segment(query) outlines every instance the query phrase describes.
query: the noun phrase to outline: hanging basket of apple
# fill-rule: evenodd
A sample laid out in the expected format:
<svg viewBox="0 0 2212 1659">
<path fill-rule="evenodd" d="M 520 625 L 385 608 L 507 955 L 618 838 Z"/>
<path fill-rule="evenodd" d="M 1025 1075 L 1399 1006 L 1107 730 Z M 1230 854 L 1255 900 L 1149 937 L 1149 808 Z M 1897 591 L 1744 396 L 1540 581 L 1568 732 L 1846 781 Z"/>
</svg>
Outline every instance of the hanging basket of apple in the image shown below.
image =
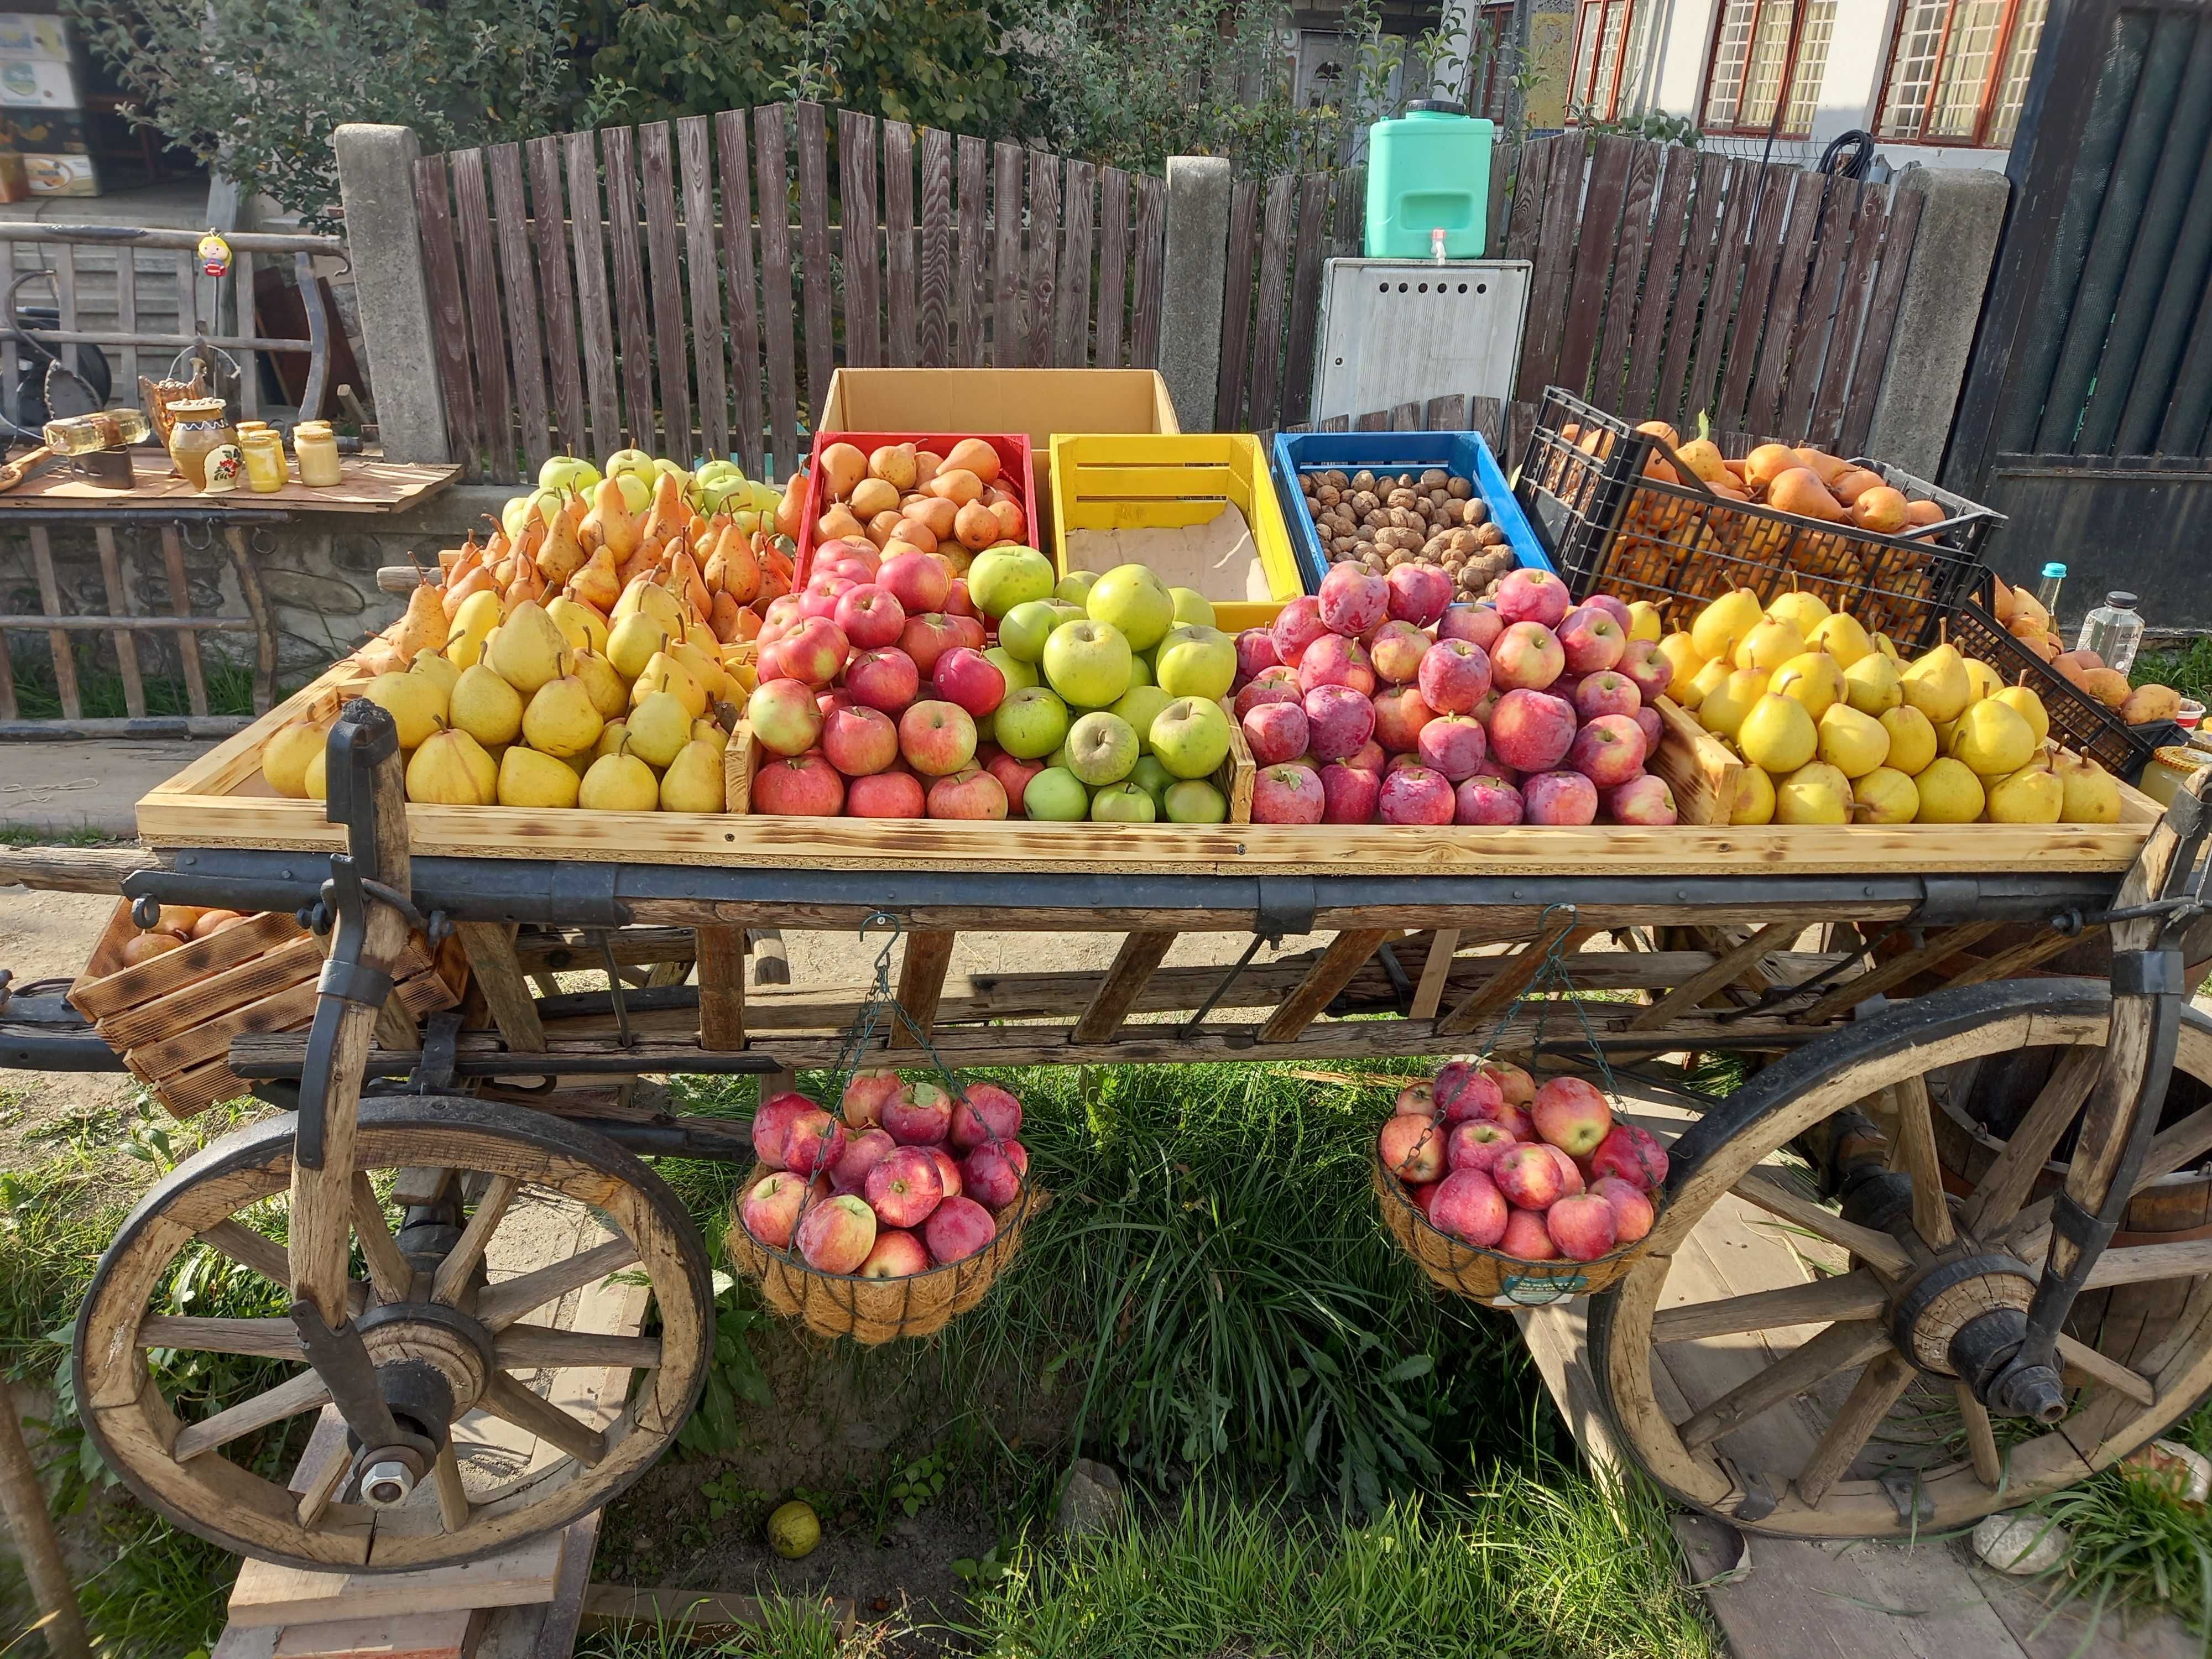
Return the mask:
<svg viewBox="0 0 2212 1659">
<path fill-rule="evenodd" d="M 732 1266 L 758 1282 L 769 1307 L 825 1336 L 847 1335 L 872 1346 L 902 1337 L 927 1337 L 979 1303 L 1018 1255 L 1024 1226 L 1042 1207 L 1047 1195 L 1030 1177 L 1019 1098 L 996 1083 L 963 1082 L 948 1069 L 890 992 L 888 966 L 896 925 L 878 915 L 861 929 L 890 923 L 893 933 L 877 962 L 875 983 L 854 1024 L 836 1069 L 836 1110 L 795 1091 L 762 1102 L 751 1130 L 757 1159 L 733 1203 L 725 1244 Z M 877 1032 L 902 1027 L 934 1075 L 910 1080 L 890 1067 L 858 1067 Z"/>
<path fill-rule="evenodd" d="M 1668 1157 L 1656 1136 L 1614 1116 L 1613 1080 L 1596 1043 L 1590 1043 L 1606 1090 L 1576 1077 L 1553 1078 L 1540 1087 L 1522 1066 L 1492 1057 L 1503 1018 L 1480 1059 L 1448 1062 L 1429 1081 L 1403 1088 L 1377 1137 L 1372 1177 L 1384 1225 L 1400 1246 L 1440 1288 L 1486 1304 L 1534 1305 L 1607 1289 L 1641 1257 L 1662 1201 Z M 1571 987 L 1555 954 L 1530 991 Z"/>
</svg>

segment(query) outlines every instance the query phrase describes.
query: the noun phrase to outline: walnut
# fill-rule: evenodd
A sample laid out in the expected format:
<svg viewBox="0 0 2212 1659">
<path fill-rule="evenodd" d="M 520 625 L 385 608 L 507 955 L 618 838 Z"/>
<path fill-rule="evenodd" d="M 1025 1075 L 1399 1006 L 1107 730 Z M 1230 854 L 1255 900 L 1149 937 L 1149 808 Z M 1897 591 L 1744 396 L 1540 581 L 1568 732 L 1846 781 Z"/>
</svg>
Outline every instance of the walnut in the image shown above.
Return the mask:
<svg viewBox="0 0 2212 1659">
<path fill-rule="evenodd" d="M 1386 568 L 1383 556 L 1381 553 L 1370 552 L 1362 556 L 1361 562 L 1364 568 L 1376 574 L 1383 574 Z"/>
<path fill-rule="evenodd" d="M 1340 470 L 1328 470 L 1317 475 L 1320 483 L 1327 487 L 1341 492 L 1349 487 L 1351 481 L 1348 474 Z"/>
<path fill-rule="evenodd" d="M 1474 498 L 1466 501 L 1462 508 L 1463 521 L 1471 526 L 1479 526 L 1491 522 L 1491 514 L 1487 503 L 1480 498 Z"/>
<path fill-rule="evenodd" d="M 1479 526 L 1474 532 L 1480 544 L 1485 546 L 1495 546 L 1504 544 L 1505 540 L 1504 533 L 1493 523 L 1486 523 Z"/>
<path fill-rule="evenodd" d="M 1415 482 L 1414 475 L 1409 472 L 1401 472 L 1396 476 L 1395 483 L 1398 488 L 1409 489 L 1413 487 Z"/>
<path fill-rule="evenodd" d="M 1386 504 L 1392 507 L 1403 509 L 1411 507 L 1415 500 L 1414 492 L 1403 487 L 1391 490 L 1385 498 Z"/>
<path fill-rule="evenodd" d="M 1354 513 L 1363 519 L 1379 509 L 1382 502 L 1371 488 L 1363 485 L 1358 489 L 1352 500 L 1352 507 Z"/>
<path fill-rule="evenodd" d="M 1432 512 L 1441 514 L 1448 508 L 1451 500 L 1447 492 L 1440 488 L 1427 493 L 1426 499 Z"/>
<path fill-rule="evenodd" d="M 1449 492 L 1454 498 L 1464 501 L 1473 496 L 1474 492 L 1471 480 L 1460 477 L 1453 477 L 1449 480 L 1446 487 Z"/>
<path fill-rule="evenodd" d="M 1376 489 L 1376 477 L 1373 472 L 1363 470 L 1352 475 L 1349 481 L 1350 486 L 1354 491 L 1370 493 Z"/>
<path fill-rule="evenodd" d="M 1316 493 L 1316 497 L 1323 506 L 1333 507 L 1342 499 L 1343 492 L 1334 485 L 1324 483 Z"/>
</svg>

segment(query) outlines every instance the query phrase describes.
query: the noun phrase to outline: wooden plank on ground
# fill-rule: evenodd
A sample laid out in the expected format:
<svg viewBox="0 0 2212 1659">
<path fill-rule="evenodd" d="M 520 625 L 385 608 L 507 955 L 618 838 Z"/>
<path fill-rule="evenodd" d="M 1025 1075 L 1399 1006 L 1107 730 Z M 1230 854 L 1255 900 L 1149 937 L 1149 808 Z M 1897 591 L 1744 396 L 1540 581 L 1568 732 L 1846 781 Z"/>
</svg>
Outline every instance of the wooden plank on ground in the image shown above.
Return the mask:
<svg viewBox="0 0 2212 1659">
<path fill-rule="evenodd" d="M 791 258 L 788 224 L 790 210 L 787 111 L 780 104 L 758 106 L 754 112 L 755 136 L 756 209 L 760 227 L 762 303 L 760 325 L 765 344 L 767 398 L 774 472 L 785 478 L 799 470 L 800 459 L 797 447 L 798 410 Z"/>
<path fill-rule="evenodd" d="M 315 1571 L 257 1561 L 243 1562 L 228 1607 L 233 1627 L 267 1627 L 471 1610 L 545 1601 L 561 1561 L 565 1534 L 557 1531 L 480 1560 L 448 1567 L 385 1574 Z"/>
<path fill-rule="evenodd" d="M 613 325 L 602 217 L 601 187 L 593 132 L 585 131 L 566 135 L 565 153 L 569 218 L 576 272 L 579 329 L 590 404 L 591 439 L 593 453 L 602 457 L 622 447 Z"/>
<path fill-rule="evenodd" d="M 512 337 L 512 365 L 524 460 L 533 480 L 538 466 L 553 453 L 538 298 L 533 276 L 521 155 L 515 143 L 495 145 L 488 152 L 493 210 L 495 217 L 500 267 Z"/>
<path fill-rule="evenodd" d="M 630 446 L 657 453 L 652 320 L 641 246 L 635 133 L 630 127 L 613 126 L 603 130 L 603 162 L 606 194 L 607 231 L 612 254 L 612 296 L 617 338 L 621 354 L 620 368 L 626 438 Z"/>
<path fill-rule="evenodd" d="M 884 361 L 893 367 L 911 367 L 919 362 L 916 341 L 916 255 L 915 236 L 915 179 L 913 128 L 908 123 L 886 119 L 884 123 L 883 201 L 885 242 L 885 302 L 887 340 Z"/>
<path fill-rule="evenodd" d="M 957 346 L 951 360 L 958 366 L 981 367 L 985 363 L 989 304 L 989 249 L 987 235 L 988 147 L 981 139 L 963 136 L 957 140 L 957 243 L 951 269 L 965 277 L 954 276 L 961 320 Z"/>
<path fill-rule="evenodd" d="M 1099 265 L 1094 367 L 1117 368 L 1124 365 L 1125 312 L 1129 225 L 1129 175 L 1121 169 L 1105 166 L 1100 171 L 1100 213 Z"/>
<path fill-rule="evenodd" d="M 272 1659 L 463 1659 L 484 1618 L 483 1610 L 457 1610 L 449 1612 L 356 1618 L 285 1626 L 276 1632 Z"/>
<path fill-rule="evenodd" d="M 722 266 L 729 307 L 729 347 L 732 365 L 735 447 L 740 464 L 750 476 L 761 478 L 765 473 L 759 303 L 756 282 L 752 200 L 747 125 L 744 111 L 720 112 L 715 118 L 716 157 L 720 188 Z M 788 474 L 789 460 L 779 454 L 779 465 Z"/>
<path fill-rule="evenodd" d="M 836 361 L 832 305 L 832 281 L 828 220 L 829 192 L 826 115 L 821 104 L 801 100 L 794 106 L 798 139 L 798 204 L 800 230 L 800 270 L 806 374 L 805 407 L 811 424 L 819 424 Z"/>
<path fill-rule="evenodd" d="M 532 228 L 548 362 L 552 379 L 551 412 L 556 422 L 556 439 L 562 453 L 580 456 L 588 446 L 577 326 L 575 292 L 571 268 L 559 141 L 551 136 L 531 139 L 524 146 L 534 206 Z"/>
<path fill-rule="evenodd" d="M 669 123 L 659 120 L 640 127 L 638 137 L 649 269 L 652 328 L 658 372 L 664 447 L 656 453 L 672 455 L 680 461 L 697 455 L 692 428 L 691 400 L 675 194 L 675 164 Z"/>
<path fill-rule="evenodd" d="M 717 276 L 711 130 L 706 117 L 692 115 L 676 123 L 683 197 L 684 228 L 691 321 L 690 361 L 697 380 L 701 459 L 726 459 L 731 453 L 727 383 L 725 367 L 727 348 Z"/>
<path fill-rule="evenodd" d="M 921 155 L 921 251 L 915 342 L 916 362 L 925 367 L 945 367 L 951 363 L 951 323 L 954 289 L 951 259 L 953 140 L 951 134 L 932 128 L 922 131 Z"/>
</svg>

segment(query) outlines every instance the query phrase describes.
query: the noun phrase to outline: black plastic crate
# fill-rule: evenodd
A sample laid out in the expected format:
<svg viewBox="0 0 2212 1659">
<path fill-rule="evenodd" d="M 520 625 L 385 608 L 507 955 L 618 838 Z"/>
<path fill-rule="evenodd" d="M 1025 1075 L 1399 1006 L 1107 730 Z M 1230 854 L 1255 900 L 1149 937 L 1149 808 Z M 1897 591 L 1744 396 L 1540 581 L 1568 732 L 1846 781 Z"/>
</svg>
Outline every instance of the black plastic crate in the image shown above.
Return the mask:
<svg viewBox="0 0 2212 1659">
<path fill-rule="evenodd" d="M 2038 694 L 2049 717 L 2052 739 L 2094 759 L 2109 771 L 2131 783 L 2136 781 L 2155 747 L 2186 741 L 2179 727 L 2170 720 L 2130 726 L 2114 711 L 2075 685 L 2003 628 L 1996 613 L 1994 573 L 1985 572 L 1953 613 L 1948 629 L 1950 641 L 1963 653 L 1989 664 L 2008 684 L 2025 683 Z"/>
<path fill-rule="evenodd" d="M 1891 466 L 1856 459 L 1912 500 L 1936 500 L 1946 511 L 1943 521 L 1898 536 L 1821 523 L 1710 492 L 1664 441 L 1557 387 L 1546 391 L 1523 458 L 1515 493 L 1558 570 L 1579 599 L 1597 590 L 1659 605 L 1674 627 L 1686 627 L 1696 607 L 1736 587 L 1750 587 L 1769 601 L 1793 583 L 1911 651 L 1934 644 L 1936 629 L 1981 574 L 1984 544 L 2002 516 Z M 1733 459 L 1770 440 L 1717 433 L 1713 441 Z M 1680 483 L 1669 483 L 1645 472 L 1654 458 L 1671 465 Z"/>
</svg>

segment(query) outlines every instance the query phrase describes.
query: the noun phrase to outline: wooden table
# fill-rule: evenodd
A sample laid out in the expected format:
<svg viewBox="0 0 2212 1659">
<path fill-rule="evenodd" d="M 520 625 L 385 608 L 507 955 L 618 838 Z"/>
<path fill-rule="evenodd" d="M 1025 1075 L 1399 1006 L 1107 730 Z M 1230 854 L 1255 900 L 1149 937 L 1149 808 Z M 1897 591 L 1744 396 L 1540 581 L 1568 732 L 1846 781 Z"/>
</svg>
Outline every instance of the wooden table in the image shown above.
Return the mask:
<svg viewBox="0 0 2212 1659">
<path fill-rule="evenodd" d="M 260 495 L 241 487 L 234 492 L 208 496 L 174 473 L 167 453 L 148 446 L 131 450 L 135 480 L 128 489 L 104 485 L 80 477 L 66 462 L 56 462 L 0 496 L 0 519 L 28 513 L 96 516 L 101 508 L 150 508 L 200 515 L 275 511 L 289 514 L 307 512 L 384 514 L 404 511 L 449 487 L 459 476 L 459 466 L 405 464 L 360 456 L 343 457 L 341 483 L 328 489 L 310 488 L 297 482 L 297 463 L 288 461 L 288 482 L 280 490 Z"/>
</svg>

